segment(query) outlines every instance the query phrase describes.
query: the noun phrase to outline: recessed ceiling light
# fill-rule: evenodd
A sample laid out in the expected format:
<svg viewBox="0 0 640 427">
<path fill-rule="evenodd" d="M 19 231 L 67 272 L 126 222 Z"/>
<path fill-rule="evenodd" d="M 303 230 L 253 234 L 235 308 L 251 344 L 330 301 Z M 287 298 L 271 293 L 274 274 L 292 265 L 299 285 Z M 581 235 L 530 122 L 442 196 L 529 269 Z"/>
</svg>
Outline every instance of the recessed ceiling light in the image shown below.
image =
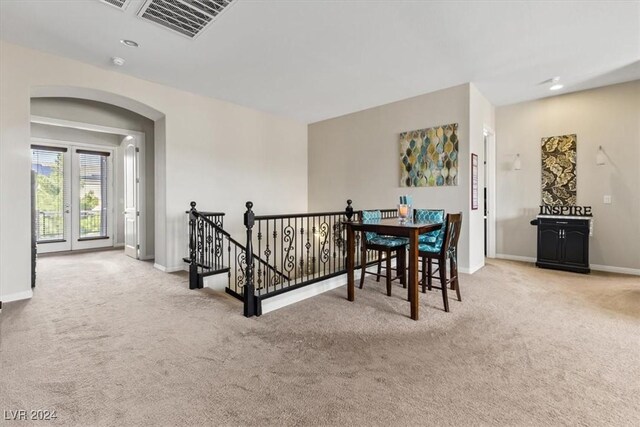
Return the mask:
<svg viewBox="0 0 640 427">
<path fill-rule="evenodd" d="M 133 40 L 123 39 L 119 41 L 121 42 L 121 43 L 129 47 L 139 47 L 139 44 Z"/>
<path fill-rule="evenodd" d="M 552 91 L 555 91 L 563 88 L 564 86 L 561 84 L 556 84 L 552 85 L 549 89 Z"/>
</svg>

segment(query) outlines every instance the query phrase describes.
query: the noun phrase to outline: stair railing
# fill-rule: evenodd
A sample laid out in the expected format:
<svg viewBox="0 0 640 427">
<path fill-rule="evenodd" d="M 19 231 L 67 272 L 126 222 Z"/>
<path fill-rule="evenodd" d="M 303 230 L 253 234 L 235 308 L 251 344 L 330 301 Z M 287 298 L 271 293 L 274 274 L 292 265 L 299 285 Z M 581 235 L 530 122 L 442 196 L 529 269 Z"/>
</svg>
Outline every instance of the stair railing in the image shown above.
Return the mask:
<svg viewBox="0 0 640 427">
<path fill-rule="evenodd" d="M 254 253 L 252 258 L 245 246 L 233 238 L 223 227 L 223 218 L 225 214 L 220 212 L 202 212 L 197 210 L 195 201 L 190 203 L 191 209 L 187 211 L 189 218 L 189 257 L 183 260 L 189 264 L 189 289 L 195 289 L 204 288 L 204 277 L 218 274 L 227 273 L 227 283 L 226 292 L 240 299 L 244 299 L 244 288 L 248 282 L 247 269 L 247 259 L 255 260 L 262 269 L 269 269 L 273 275 L 287 281 L 288 277 L 275 269 Z"/>
</svg>

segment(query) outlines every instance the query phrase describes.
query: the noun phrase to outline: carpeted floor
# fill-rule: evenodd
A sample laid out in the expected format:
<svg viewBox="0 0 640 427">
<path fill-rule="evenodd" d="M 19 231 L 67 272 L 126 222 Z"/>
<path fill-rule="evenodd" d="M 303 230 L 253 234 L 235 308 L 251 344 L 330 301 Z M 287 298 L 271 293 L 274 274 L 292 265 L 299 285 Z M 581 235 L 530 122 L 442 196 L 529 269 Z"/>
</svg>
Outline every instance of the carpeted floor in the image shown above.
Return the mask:
<svg viewBox="0 0 640 427">
<path fill-rule="evenodd" d="M 56 410 L 58 425 L 443 425 L 640 425 L 640 277 L 596 273 L 584 275 L 537 269 L 529 264 L 491 260 L 481 272 L 461 278 L 463 302 L 451 299 L 451 313 L 443 313 L 440 291 L 421 294 L 421 321 L 410 321 L 404 291 L 397 285 L 391 298 L 385 296 L 383 283 L 367 282 L 353 304 L 347 301 L 344 287 L 257 318 L 242 318 L 240 302 L 218 291 L 189 291 L 185 274 L 162 274 L 147 263 L 131 260 L 118 251 L 40 258 L 39 282 L 32 300 L 6 304 L 0 316 L 0 410 Z M 29 425 L 0 420 L 0 424 Z"/>
</svg>

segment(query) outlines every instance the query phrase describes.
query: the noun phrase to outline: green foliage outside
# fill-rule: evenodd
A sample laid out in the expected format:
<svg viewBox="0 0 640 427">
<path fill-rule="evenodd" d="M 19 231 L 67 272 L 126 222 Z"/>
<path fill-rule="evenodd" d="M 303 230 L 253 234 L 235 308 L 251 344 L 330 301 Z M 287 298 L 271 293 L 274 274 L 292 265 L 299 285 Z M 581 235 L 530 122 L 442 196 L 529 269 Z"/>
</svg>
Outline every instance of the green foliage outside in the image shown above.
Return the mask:
<svg viewBox="0 0 640 427">
<path fill-rule="evenodd" d="M 47 175 L 36 173 L 36 194 L 37 208 L 40 213 L 38 218 L 39 224 L 39 228 L 38 233 L 40 240 L 55 239 L 63 238 L 64 234 L 63 209 L 63 193 L 64 189 L 62 156 L 57 156 L 54 163 L 51 166 L 51 173 Z M 101 217 L 100 212 L 91 213 L 87 212 L 80 217 L 80 231 L 82 236 L 93 235 L 99 234 L 101 230 Z M 100 200 L 91 189 L 80 200 L 81 211 L 91 211 L 100 204 Z"/>
<path fill-rule="evenodd" d="M 84 195 L 81 199 L 81 210 L 92 210 L 101 203 L 100 202 L 98 198 L 94 193 L 92 189 L 89 192 Z"/>
</svg>

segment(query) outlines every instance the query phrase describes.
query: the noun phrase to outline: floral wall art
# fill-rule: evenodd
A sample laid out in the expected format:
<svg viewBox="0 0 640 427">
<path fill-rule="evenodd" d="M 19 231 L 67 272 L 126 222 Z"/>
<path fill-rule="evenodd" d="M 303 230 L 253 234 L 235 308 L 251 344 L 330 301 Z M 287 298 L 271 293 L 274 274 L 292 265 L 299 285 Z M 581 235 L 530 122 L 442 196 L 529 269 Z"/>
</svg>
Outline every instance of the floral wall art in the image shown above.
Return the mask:
<svg viewBox="0 0 640 427">
<path fill-rule="evenodd" d="M 457 133 L 458 123 L 400 133 L 400 168 L 401 172 L 400 187 L 413 187 L 456 186 L 458 182 L 458 138 Z"/>
<path fill-rule="evenodd" d="M 542 138 L 541 144 L 542 152 L 542 204 L 552 206 L 569 206 L 576 205 L 577 186 L 576 167 L 576 160 L 577 138 L 574 133 L 569 135 L 557 136 Z"/>
</svg>

